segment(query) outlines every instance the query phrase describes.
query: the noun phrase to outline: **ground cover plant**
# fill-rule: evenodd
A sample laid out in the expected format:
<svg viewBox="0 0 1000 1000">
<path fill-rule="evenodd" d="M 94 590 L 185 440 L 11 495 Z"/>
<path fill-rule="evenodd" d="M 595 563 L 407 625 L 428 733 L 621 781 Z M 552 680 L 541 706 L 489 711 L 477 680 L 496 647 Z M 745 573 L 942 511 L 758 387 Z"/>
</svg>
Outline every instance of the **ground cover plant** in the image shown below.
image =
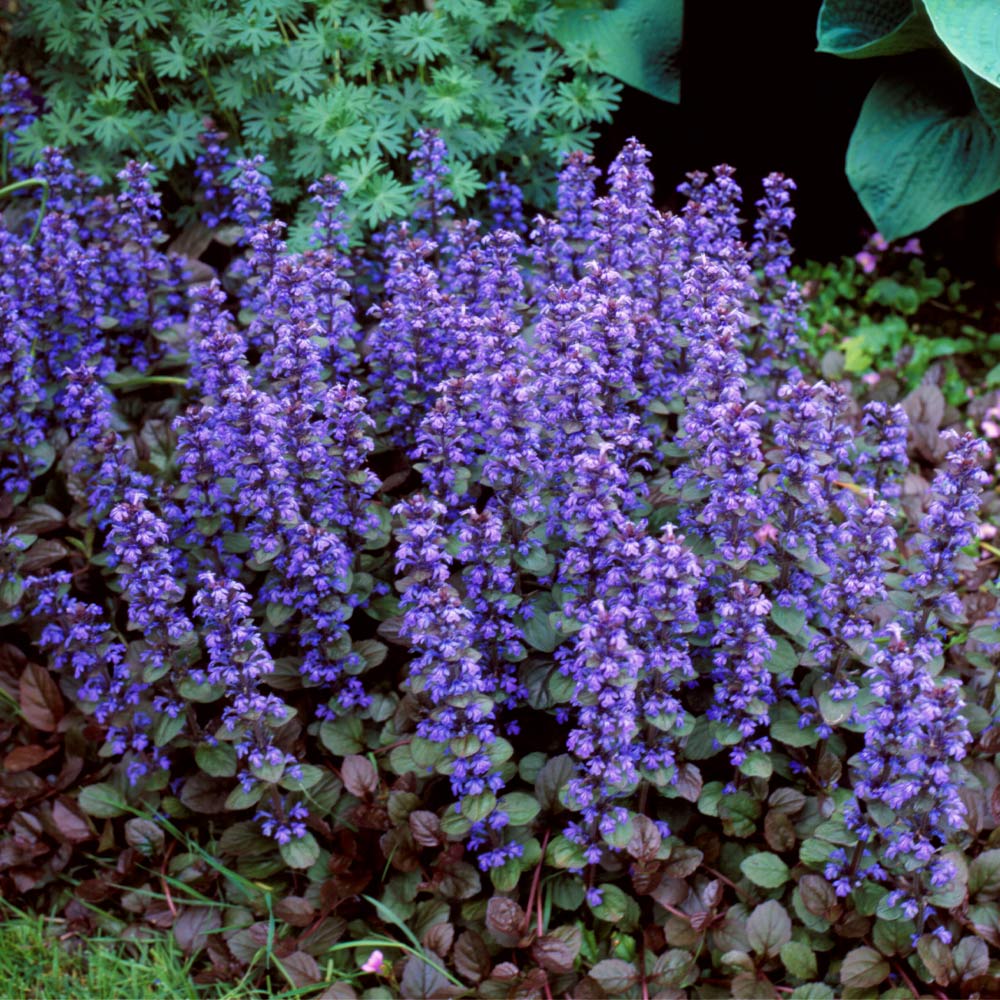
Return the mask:
<svg viewBox="0 0 1000 1000">
<path fill-rule="evenodd" d="M 970 392 L 995 389 L 1000 382 L 1000 334 L 986 332 L 995 324 L 996 305 L 970 282 L 962 282 L 941 264 L 926 260 L 916 239 L 892 245 L 876 232 L 859 252 L 836 263 L 808 262 L 793 269 L 793 276 L 802 288 L 805 302 L 803 347 L 821 363 L 828 378 L 844 373 L 860 387 L 880 385 L 883 397 L 890 382 L 898 398 L 916 389 L 930 372 L 949 406 L 962 407 L 968 403 Z"/>
<path fill-rule="evenodd" d="M 419 187 L 413 218 L 383 232 L 367 259 L 349 255 L 338 181 L 315 183 L 316 225 L 309 250 L 289 252 L 258 163 L 244 161 L 226 204 L 248 247 L 223 276 L 192 285 L 183 260 L 163 250 L 149 168 L 130 163 L 109 195 L 50 150 L 34 172 L 42 187 L 16 191 L 0 241 L 2 483 L 0 889 L 23 907 L 59 913 L 70 936 L 113 922 L 170 930 L 205 982 L 281 974 L 292 986 L 331 986 L 330 996 L 901 997 L 931 990 L 996 993 L 1000 939 L 995 596 L 975 544 L 985 448 L 972 434 L 944 430 L 942 459 L 922 495 L 909 488 L 906 413 L 879 401 L 858 409 L 837 385 L 804 380 L 797 364 L 802 298 L 789 273 L 790 181 L 768 176 L 751 232 L 740 236 L 740 192 L 729 168 L 689 175 L 679 215 L 656 211 L 645 150 L 632 140 L 611 166 L 604 193 L 586 155 L 571 155 L 560 172 L 557 214 L 519 226 L 510 194 L 488 226 L 456 217 L 440 136 L 422 131 L 412 155 Z"/>
<path fill-rule="evenodd" d="M 453 160 L 451 188 L 461 202 L 480 192 L 503 169 L 524 186 L 532 204 L 549 204 L 558 157 L 570 150 L 592 146 L 595 124 L 608 121 L 618 102 L 620 85 L 605 73 L 600 50 L 587 38 L 558 43 L 552 33 L 561 16 L 581 6 L 577 0 L 493 0 L 382 3 L 371 0 L 297 0 L 234 2 L 227 0 L 106 0 L 85 4 L 56 0 L 38 0 L 18 6 L 11 16 L 10 58 L 39 83 L 38 114 L 19 142 L 20 163 L 28 164 L 49 144 L 74 153 L 86 170 L 108 181 L 127 154 L 154 163 L 173 185 L 173 205 L 189 209 L 196 165 L 208 154 L 201 140 L 208 118 L 242 156 L 262 154 L 279 203 L 309 211 L 308 184 L 330 170 L 346 183 L 352 224 L 362 229 L 409 214 L 413 193 L 404 161 L 410 132 L 420 124 L 441 128 Z"/>
</svg>

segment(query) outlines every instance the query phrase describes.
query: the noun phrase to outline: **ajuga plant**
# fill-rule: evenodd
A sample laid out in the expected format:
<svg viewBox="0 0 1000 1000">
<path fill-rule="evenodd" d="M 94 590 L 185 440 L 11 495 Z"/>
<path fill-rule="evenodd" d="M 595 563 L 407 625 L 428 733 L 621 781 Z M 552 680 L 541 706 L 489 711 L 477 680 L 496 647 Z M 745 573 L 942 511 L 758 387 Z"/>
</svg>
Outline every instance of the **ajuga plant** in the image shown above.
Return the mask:
<svg viewBox="0 0 1000 1000">
<path fill-rule="evenodd" d="M 352 223 L 362 228 L 406 215 L 414 203 L 403 169 L 409 135 L 419 122 L 441 129 L 451 152 L 451 188 L 461 204 L 481 191 L 499 167 L 524 186 L 530 203 L 547 204 L 552 194 L 551 178 L 560 154 L 592 145 L 594 124 L 610 120 L 621 86 L 602 72 L 600 54 L 592 41 L 555 42 L 553 26 L 584 2 L 544 0 L 437 0 L 433 3 L 367 0 L 147 0 L 137 3 L 108 0 L 82 5 L 67 0 L 39 0 L 18 6 L 12 20 L 11 57 L 38 82 L 39 115 L 17 146 L 23 167 L 48 144 L 74 150 L 86 172 L 109 180 L 110 166 L 129 154 L 147 160 L 167 174 L 182 204 L 191 202 L 191 167 L 203 152 L 200 138 L 210 117 L 239 156 L 262 154 L 279 204 L 303 206 L 303 218 L 309 214 L 308 183 L 328 171 L 347 184 Z"/>
<path fill-rule="evenodd" d="M 256 164 L 247 161 L 219 204 L 241 222 L 246 256 L 227 276 L 193 287 L 177 343 L 155 336 L 172 313 L 169 257 L 149 268 L 156 204 L 137 165 L 127 167 L 119 200 L 91 197 L 54 153 L 46 160 L 56 198 L 31 242 L 32 216 L 4 235 L 5 475 L 1 684 L 18 711 L 5 710 L 0 886 L 86 922 L 68 886 L 109 907 L 116 892 L 131 919 L 168 927 L 225 978 L 267 951 L 305 985 L 325 978 L 400 995 L 701 995 L 832 997 L 900 994 L 899 983 L 995 993 L 986 943 L 1000 945 L 996 786 L 994 599 L 968 576 L 984 474 L 977 440 L 956 432 L 922 502 L 907 480 L 906 414 L 881 402 L 857 412 L 839 386 L 805 380 L 796 364 L 801 295 L 789 276 L 790 180 L 766 177 L 752 234 L 740 236 L 741 193 L 730 168 L 689 175 L 679 215 L 655 209 L 646 150 L 631 140 L 611 166 L 604 191 L 586 154 L 569 156 L 560 175 L 557 214 L 522 225 L 512 187 L 493 206 L 511 225 L 500 230 L 455 217 L 438 136 L 425 132 L 414 155 L 422 191 L 418 213 L 380 235 L 381 271 L 351 283 L 336 181 L 319 182 L 313 245 L 289 253 Z M 84 285 L 129 289 L 99 302 L 55 285 L 49 255 Z M 184 370 L 167 382 L 143 369 L 159 350 Z"/>
</svg>

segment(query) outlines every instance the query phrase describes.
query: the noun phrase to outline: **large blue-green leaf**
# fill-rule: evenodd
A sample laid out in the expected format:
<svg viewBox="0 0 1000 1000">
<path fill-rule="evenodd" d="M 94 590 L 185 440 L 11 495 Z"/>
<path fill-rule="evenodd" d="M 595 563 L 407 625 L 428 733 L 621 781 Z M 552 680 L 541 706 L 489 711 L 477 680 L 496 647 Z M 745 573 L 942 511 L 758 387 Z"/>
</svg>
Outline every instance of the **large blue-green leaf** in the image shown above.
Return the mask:
<svg viewBox="0 0 1000 1000">
<path fill-rule="evenodd" d="M 976 105 L 980 112 L 996 133 L 1000 133 L 1000 88 L 989 82 L 963 65 L 962 70 Z"/>
<path fill-rule="evenodd" d="M 935 30 L 943 43 L 956 58 L 976 74 L 995 86 L 1000 86 L 1000 4 L 995 0 L 924 0 L 928 14 Z"/>
<path fill-rule="evenodd" d="M 864 102 L 847 153 L 847 175 L 862 204 L 882 234 L 890 241 L 922 229 L 951 209 L 980 200 L 1000 188 L 1000 141 L 976 104 L 963 75 L 943 54 L 912 55 L 896 70 L 880 76 Z"/>
<path fill-rule="evenodd" d="M 666 101 L 677 103 L 680 99 L 680 56 L 683 28 L 683 0 L 615 0 L 610 7 L 596 6 L 590 10 L 566 9 L 553 32 L 562 46 L 587 45 L 597 50 L 597 67 L 628 85 Z"/>
<path fill-rule="evenodd" d="M 936 46 L 938 42 L 926 13 L 918 0 L 824 0 L 817 21 L 817 51 L 847 58 L 861 58 L 902 54 L 916 50 Z"/>
</svg>

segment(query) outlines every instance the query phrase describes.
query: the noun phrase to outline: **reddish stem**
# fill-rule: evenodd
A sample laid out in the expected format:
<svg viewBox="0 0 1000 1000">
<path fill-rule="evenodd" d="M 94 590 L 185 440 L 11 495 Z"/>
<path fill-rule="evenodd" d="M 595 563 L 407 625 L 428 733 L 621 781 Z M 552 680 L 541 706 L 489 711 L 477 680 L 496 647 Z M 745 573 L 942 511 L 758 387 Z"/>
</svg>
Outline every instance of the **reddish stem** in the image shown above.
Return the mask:
<svg viewBox="0 0 1000 1000">
<path fill-rule="evenodd" d="M 919 998 L 920 994 L 911 979 L 909 978 L 901 964 L 898 961 L 893 963 L 897 972 L 911 992 L 913 998 Z M 942 993 L 937 993 L 937 996 L 942 998 L 942 1000 L 948 1000 Z"/>
<path fill-rule="evenodd" d="M 168 907 L 173 917 L 177 918 L 177 909 L 172 897 L 169 886 L 166 880 L 166 868 L 176 845 L 176 841 L 171 841 L 166 852 L 161 866 L 160 875 L 160 880 Z"/>
<path fill-rule="evenodd" d="M 530 925 L 532 913 L 535 907 L 536 895 L 538 891 L 544 858 L 551 831 L 546 828 L 541 847 L 541 856 L 535 870 L 530 888 L 523 929 L 526 934 Z M 542 914 L 539 894 L 538 917 L 538 934 L 542 934 Z"/>
</svg>

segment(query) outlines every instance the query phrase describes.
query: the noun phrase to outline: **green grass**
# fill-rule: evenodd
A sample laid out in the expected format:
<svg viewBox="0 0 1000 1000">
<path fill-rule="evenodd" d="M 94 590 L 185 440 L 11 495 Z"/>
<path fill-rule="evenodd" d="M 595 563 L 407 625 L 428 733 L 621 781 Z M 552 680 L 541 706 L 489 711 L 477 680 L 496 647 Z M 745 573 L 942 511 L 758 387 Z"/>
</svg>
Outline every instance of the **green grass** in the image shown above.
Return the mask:
<svg viewBox="0 0 1000 1000">
<path fill-rule="evenodd" d="M 3 904 L 4 919 L 0 924 L 0 997 L 4 1000 L 107 1000 L 122 997 L 136 998 L 151 997 L 185 1000 L 199 996 L 222 996 L 217 992 L 200 994 L 191 977 L 189 963 L 171 938 L 164 935 L 145 941 L 126 942 L 99 936 L 82 939 L 70 936 L 63 942 L 64 922 L 14 910 L 7 904 Z"/>
<path fill-rule="evenodd" d="M 163 933 L 144 940 L 125 940 L 100 934 L 83 938 L 67 933 L 64 920 L 23 912 L 0 899 L 0 1000 L 142 1000 L 146 997 L 167 1000 L 289 1000 L 317 995 L 323 985 L 291 990 L 277 990 L 255 987 L 246 982 L 206 985 L 196 985 L 192 978 L 192 959 L 185 957 L 172 937 Z"/>
</svg>

